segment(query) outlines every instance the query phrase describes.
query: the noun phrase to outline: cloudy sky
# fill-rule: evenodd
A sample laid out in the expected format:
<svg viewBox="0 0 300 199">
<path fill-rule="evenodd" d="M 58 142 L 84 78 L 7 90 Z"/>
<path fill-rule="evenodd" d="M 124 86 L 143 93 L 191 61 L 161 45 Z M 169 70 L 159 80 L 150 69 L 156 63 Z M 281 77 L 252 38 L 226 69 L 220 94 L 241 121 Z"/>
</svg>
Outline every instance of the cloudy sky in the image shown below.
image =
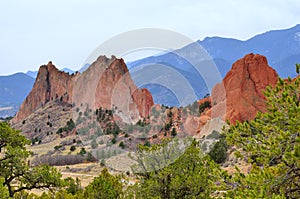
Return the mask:
<svg viewBox="0 0 300 199">
<path fill-rule="evenodd" d="M 124 32 L 142 28 L 162 28 L 178 32 L 194 40 L 202 39 L 213 36 L 230 37 L 245 40 L 257 34 L 276 29 L 286 29 L 300 23 L 300 4 L 298 0 L 209 0 L 125 0 L 53 0 L 49 1 L 27 0 L 2 0 L 0 4 L 0 76 L 30 70 L 37 70 L 39 66 L 51 60 L 60 68 L 66 67 L 78 70 L 92 51 L 102 43 L 114 36 Z"/>
</svg>

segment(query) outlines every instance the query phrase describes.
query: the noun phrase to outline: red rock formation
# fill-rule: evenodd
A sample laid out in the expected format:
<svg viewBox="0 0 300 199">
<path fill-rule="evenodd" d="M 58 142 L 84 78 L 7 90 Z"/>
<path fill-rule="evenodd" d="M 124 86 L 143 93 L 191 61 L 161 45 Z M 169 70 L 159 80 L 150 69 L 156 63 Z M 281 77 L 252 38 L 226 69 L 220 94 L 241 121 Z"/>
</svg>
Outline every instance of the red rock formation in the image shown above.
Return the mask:
<svg viewBox="0 0 300 199">
<path fill-rule="evenodd" d="M 104 56 L 100 56 L 77 80 L 74 93 L 74 101 L 77 105 L 79 103 L 88 104 L 95 109 L 101 107 L 107 109 L 117 108 L 122 114 L 119 116 L 129 122 L 132 118 L 143 117 L 148 117 L 150 109 L 154 104 L 152 96 L 147 89 L 138 89 L 131 78 L 130 74 L 123 59 L 118 59 L 113 56 L 110 60 Z"/>
<path fill-rule="evenodd" d="M 135 90 L 135 92 L 133 94 L 133 99 L 137 104 L 139 112 L 142 117 L 147 117 L 150 113 L 151 108 L 154 104 L 154 102 L 151 93 L 146 89 L 137 89 L 139 90 Z"/>
<path fill-rule="evenodd" d="M 111 109 L 113 105 L 120 108 L 121 104 L 126 103 L 132 101 L 131 97 L 133 90 L 137 89 L 135 85 L 130 76 L 129 72 L 123 59 L 117 59 L 113 56 L 109 64 L 100 76 L 100 78 L 97 84 L 95 95 L 95 107 L 102 107 L 107 109 Z"/>
<path fill-rule="evenodd" d="M 104 56 L 100 56 L 83 74 L 70 75 L 60 71 L 50 62 L 46 65 L 40 67 L 37 78 L 32 90 L 25 100 L 22 104 L 16 116 L 11 123 L 15 123 L 23 120 L 38 108 L 50 101 L 57 100 L 80 106 L 80 104 L 87 104 L 91 108 L 97 108 L 101 107 L 107 109 L 111 109 L 117 106 L 126 113 L 135 115 L 135 117 L 147 117 L 151 107 L 154 103 L 151 95 L 147 89 L 138 89 L 131 78 L 124 60 L 113 57 L 109 59 Z"/>
<path fill-rule="evenodd" d="M 19 110 L 15 117 L 13 118 L 12 123 L 15 123 L 19 121 L 23 120 L 37 109 L 45 104 L 50 101 L 57 100 L 64 102 L 71 103 L 72 101 L 72 94 L 74 82 L 76 79 L 77 75 L 70 75 L 67 73 L 60 71 L 53 65 L 51 61 L 46 65 L 40 67 L 37 77 L 32 90 L 21 105 Z"/>
<path fill-rule="evenodd" d="M 100 79 L 106 68 L 111 64 L 112 60 L 107 58 L 104 56 L 99 56 L 97 60 L 78 77 L 75 86 L 74 84 L 73 99 L 73 100 L 77 107 L 81 104 L 87 104 L 91 106 L 91 108 L 96 108 L 94 107 L 95 103 L 95 97 L 96 89 L 100 80 Z M 108 108 L 108 106 L 104 106 L 103 108 Z M 111 99 L 107 99 L 108 102 Z"/>
<path fill-rule="evenodd" d="M 271 68 L 268 64 L 266 57 L 256 54 L 248 54 L 243 58 L 235 62 L 232 67 L 223 80 L 222 83 L 216 85 L 213 89 L 212 94 L 212 98 L 213 104 L 217 105 L 213 107 L 212 112 L 218 112 L 226 107 L 225 119 L 229 121 L 234 124 L 236 120 L 240 121 L 244 121 L 253 119 L 256 115 L 258 111 L 262 112 L 266 112 L 265 99 L 263 92 L 268 85 L 275 85 L 278 79 L 278 76 L 275 70 Z M 223 92 L 225 88 L 225 93 Z"/>
</svg>

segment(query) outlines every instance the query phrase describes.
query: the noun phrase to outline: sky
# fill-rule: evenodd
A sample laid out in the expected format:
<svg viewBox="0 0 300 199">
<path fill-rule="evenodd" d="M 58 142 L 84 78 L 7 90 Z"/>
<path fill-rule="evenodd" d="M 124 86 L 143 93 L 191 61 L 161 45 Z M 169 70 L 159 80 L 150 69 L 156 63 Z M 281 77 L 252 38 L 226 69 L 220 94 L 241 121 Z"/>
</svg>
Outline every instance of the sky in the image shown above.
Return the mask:
<svg viewBox="0 0 300 199">
<path fill-rule="evenodd" d="M 128 31 L 144 28 L 158 28 L 171 30 L 184 35 L 193 40 L 201 40 L 206 37 L 219 36 L 246 40 L 256 35 L 271 30 L 290 28 L 300 23 L 300 0 L 209 0 L 118 0 L 42 0 L 1 0 L 0 7 L 0 75 L 5 75 L 32 70 L 38 70 L 39 66 L 46 63 L 50 60 L 59 68 L 67 67 L 76 70 L 80 69 L 91 52 L 100 45 L 112 37 Z"/>
</svg>

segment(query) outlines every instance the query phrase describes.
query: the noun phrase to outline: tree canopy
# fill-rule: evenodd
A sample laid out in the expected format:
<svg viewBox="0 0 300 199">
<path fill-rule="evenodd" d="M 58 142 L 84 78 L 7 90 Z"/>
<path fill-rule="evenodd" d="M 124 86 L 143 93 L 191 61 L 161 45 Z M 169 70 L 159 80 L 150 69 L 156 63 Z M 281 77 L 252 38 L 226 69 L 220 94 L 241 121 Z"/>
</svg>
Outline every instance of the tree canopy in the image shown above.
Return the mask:
<svg viewBox="0 0 300 199">
<path fill-rule="evenodd" d="M 1 122 L 0 125 L 0 179 L 2 179 L 2 185 L 5 186 L 0 189 L 6 189 L 10 197 L 13 197 L 15 193 L 22 192 L 20 191 L 27 190 L 45 188 L 51 189 L 52 188 L 61 186 L 61 174 L 54 168 L 47 165 L 43 165 L 36 167 L 31 168 L 29 164 L 28 159 L 32 152 L 26 150 L 26 144 L 30 144 L 30 141 L 25 138 L 19 131 L 13 129 L 6 123 Z"/>
<path fill-rule="evenodd" d="M 239 172 L 231 179 L 232 190 L 228 192 L 228 196 L 236 198 L 300 198 L 300 107 L 299 103 L 300 99 L 300 86 L 299 88 L 300 76 L 299 78 L 284 80 L 280 78 L 275 88 L 268 87 L 265 92 L 267 107 L 267 113 L 258 113 L 257 117 L 253 120 L 242 123 L 238 123 L 227 130 L 227 142 L 237 148 L 236 155 L 246 159 L 251 163 L 251 169 L 247 175 Z"/>
<path fill-rule="evenodd" d="M 84 198 L 93 199 L 116 199 L 121 197 L 122 191 L 123 186 L 120 177 L 118 176 L 111 175 L 106 168 L 102 170 L 101 174 L 92 181 L 85 189 L 84 194 Z"/>
<path fill-rule="evenodd" d="M 165 199 L 172 198 L 210 198 L 213 194 L 217 187 L 215 183 L 218 181 L 221 183 L 222 172 L 217 164 L 216 164 L 206 155 L 202 154 L 199 145 L 199 143 L 194 140 L 185 149 L 176 159 L 171 159 L 171 161 L 167 161 L 161 158 L 174 155 L 173 149 L 180 148 L 173 143 L 172 147 L 167 147 L 168 143 L 164 143 L 161 145 L 154 145 L 150 147 L 146 147 L 140 148 L 139 154 L 140 152 L 145 158 L 140 157 L 139 165 L 143 171 L 147 172 L 140 174 L 140 182 L 133 187 L 133 192 L 131 196 L 135 195 L 135 198 L 161 198 Z M 152 150 L 160 152 L 160 156 L 155 157 L 170 164 L 164 164 L 164 167 L 154 166 L 153 165 L 155 161 L 151 161 L 151 157 L 153 158 Z M 146 168 L 155 168 L 157 169 L 144 170 Z M 161 147 L 166 148 L 168 149 L 161 149 Z M 179 144 L 181 142 L 174 142 Z"/>
</svg>

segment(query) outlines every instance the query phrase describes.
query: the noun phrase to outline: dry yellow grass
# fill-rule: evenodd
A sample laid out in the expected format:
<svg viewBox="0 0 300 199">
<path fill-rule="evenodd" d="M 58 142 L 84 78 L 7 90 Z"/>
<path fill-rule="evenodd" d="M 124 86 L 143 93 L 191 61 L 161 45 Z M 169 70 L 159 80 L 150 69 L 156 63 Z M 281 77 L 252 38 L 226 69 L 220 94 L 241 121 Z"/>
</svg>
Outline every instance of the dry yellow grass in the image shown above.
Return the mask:
<svg viewBox="0 0 300 199">
<path fill-rule="evenodd" d="M 74 165 L 56 166 L 54 167 L 62 174 L 62 178 L 72 177 L 74 179 L 79 178 L 81 182 L 81 187 L 86 187 L 89 183 L 93 181 L 94 177 L 96 177 L 100 174 L 104 167 L 100 166 L 100 163 L 96 162 L 97 163 L 83 163 Z M 109 158 L 106 163 L 106 166 L 109 170 L 111 174 L 116 175 L 121 173 L 125 173 L 127 171 L 131 171 L 130 167 L 133 163 L 131 159 L 129 158 L 127 153 L 125 153 Z M 50 151 L 54 150 L 54 146 L 58 146 L 63 141 L 70 139 L 70 137 L 64 138 L 60 138 L 58 137 L 52 141 L 48 143 L 44 143 L 28 146 L 27 145 L 27 149 L 31 151 L 35 154 L 42 155 L 46 154 Z M 65 146 L 65 150 L 59 152 L 59 155 L 78 154 L 82 147 L 76 147 L 76 150 L 72 152 L 70 150 L 71 145 Z M 39 190 L 35 189 L 29 192 L 40 195 L 44 192 L 47 192 L 47 190 Z M 85 148 L 88 150 L 89 146 Z M 130 181 L 132 185 L 133 182 Z"/>
<path fill-rule="evenodd" d="M 106 161 L 106 165 L 110 168 L 117 172 L 123 172 L 123 173 L 127 171 L 131 171 L 131 166 L 135 164 L 137 164 L 137 162 L 133 160 L 133 159 L 128 156 L 128 153 L 123 153 L 116 156 L 111 157 L 107 160 Z"/>
<path fill-rule="evenodd" d="M 43 143 L 34 145 L 27 146 L 27 149 L 30 151 L 34 152 L 35 154 L 42 155 L 47 154 L 47 152 L 54 149 L 54 145 L 55 146 L 59 145 L 61 141 L 65 140 L 67 138 L 57 138 L 51 142 L 47 143 Z"/>
</svg>

